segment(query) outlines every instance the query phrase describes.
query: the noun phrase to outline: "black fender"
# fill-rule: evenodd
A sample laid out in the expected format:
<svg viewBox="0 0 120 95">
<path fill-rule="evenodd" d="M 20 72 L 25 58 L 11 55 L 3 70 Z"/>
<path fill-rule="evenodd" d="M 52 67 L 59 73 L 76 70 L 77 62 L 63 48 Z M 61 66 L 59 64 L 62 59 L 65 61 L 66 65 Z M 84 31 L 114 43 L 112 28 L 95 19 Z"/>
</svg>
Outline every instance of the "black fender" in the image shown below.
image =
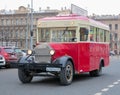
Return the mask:
<svg viewBox="0 0 120 95">
<path fill-rule="evenodd" d="M 13 68 L 19 68 L 19 64 L 31 63 L 27 60 L 25 60 L 29 57 L 27 56 L 23 56 L 21 57 L 20 57 L 18 61 L 15 63 L 15 62 L 10 64 L 10 67 Z"/>
<path fill-rule="evenodd" d="M 100 61 L 101 66 L 102 65 L 103 68 L 104 66 L 104 58 L 101 58 Z"/>
<path fill-rule="evenodd" d="M 53 63 L 57 64 L 61 64 L 63 68 L 64 67 L 65 67 L 68 60 L 70 60 L 72 63 L 73 65 L 73 60 L 71 56 L 63 56 L 61 57 L 56 59 Z M 74 68 L 74 65 L 73 66 Z"/>
<path fill-rule="evenodd" d="M 18 61 L 18 63 L 23 63 L 21 64 L 28 63 L 34 63 L 34 56 L 22 56 Z"/>
</svg>

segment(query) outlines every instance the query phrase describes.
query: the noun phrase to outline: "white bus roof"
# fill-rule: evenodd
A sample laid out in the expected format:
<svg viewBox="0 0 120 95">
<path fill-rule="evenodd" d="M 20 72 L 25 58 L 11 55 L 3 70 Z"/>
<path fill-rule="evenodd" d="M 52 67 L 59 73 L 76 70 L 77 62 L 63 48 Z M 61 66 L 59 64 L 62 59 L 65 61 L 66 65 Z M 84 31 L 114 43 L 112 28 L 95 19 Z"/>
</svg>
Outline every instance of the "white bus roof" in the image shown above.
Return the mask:
<svg viewBox="0 0 120 95">
<path fill-rule="evenodd" d="M 84 16 L 72 15 L 68 15 L 64 16 L 60 16 L 48 17 L 43 18 L 38 20 L 38 25 L 37 26 L 38 28 L 53 27 L 63 27 L 67 26 L 65 27 L 74 26 L 78 26 L 78 24 L 81 24 L 88 25 L 100 28 L 107 30 L 109 30 L 109 27 L 106 25 L 98 21 L 96 21 Z"/>
</svg>

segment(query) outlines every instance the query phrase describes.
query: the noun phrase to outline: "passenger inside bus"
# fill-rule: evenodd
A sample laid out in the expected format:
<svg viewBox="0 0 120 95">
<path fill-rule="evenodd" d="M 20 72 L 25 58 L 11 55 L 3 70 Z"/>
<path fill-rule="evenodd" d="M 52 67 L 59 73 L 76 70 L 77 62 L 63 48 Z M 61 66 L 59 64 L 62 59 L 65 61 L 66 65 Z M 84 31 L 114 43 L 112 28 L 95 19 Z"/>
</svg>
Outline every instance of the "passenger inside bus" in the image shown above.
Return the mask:
<svg viewBox="0 0 120 95">
<path fill-rule="evenodd" d="M 90 34 L 90 41 L 94 41 L 93 36 L 93 34 Z"/>
<path fill-rule="evenodd" d="M 76 34 L 76 33 L 73 29 L 70 34 L 71 34 L 70 37 L 70 42 L 76 42 L 77 41 Z"/>
<path fill-rule="evenodd" d="M 84 28 L 80 28 L 80 41 L 87 41 L 88 39 L 88 29 Z"/>
</svg>

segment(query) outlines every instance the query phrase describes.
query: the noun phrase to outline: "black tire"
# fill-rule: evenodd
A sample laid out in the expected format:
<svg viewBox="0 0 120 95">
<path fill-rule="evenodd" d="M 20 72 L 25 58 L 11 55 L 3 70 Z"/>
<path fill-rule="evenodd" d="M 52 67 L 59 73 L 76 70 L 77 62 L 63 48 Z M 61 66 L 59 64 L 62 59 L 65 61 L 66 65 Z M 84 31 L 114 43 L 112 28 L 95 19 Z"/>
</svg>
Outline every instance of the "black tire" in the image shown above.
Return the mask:
<svg viewBox="0 0 120 95">
<path fill-rule="evenodd" d="M 71 61 L 67 61 L 66 66 L 63 68 L 62 69 L 60 73 L 60 81 L 62 85 L 67 85 L 71 84 L 71 83 L 73 79 L 73 66 Z"/>
<path fill-rule="evenodd" d="M 90 76 L 95 77 L 100 76 L 102 73 L 102 64 L 100 64 L 99 69 L 95 70 L 89 72 Z"/>
<path fill-rule="evenodd" d="M 30 73 L 21 69 L 18 69 L 18 74 L 19 80 L 23 83 L 30 83 L 33 77 L 33 76 L 29 74 Z"/>
<path fill-rule="evenodd" d="M 6 68 L 10 68 L 10 64 L 6 64 L 5 67 Z"/>
</svg>

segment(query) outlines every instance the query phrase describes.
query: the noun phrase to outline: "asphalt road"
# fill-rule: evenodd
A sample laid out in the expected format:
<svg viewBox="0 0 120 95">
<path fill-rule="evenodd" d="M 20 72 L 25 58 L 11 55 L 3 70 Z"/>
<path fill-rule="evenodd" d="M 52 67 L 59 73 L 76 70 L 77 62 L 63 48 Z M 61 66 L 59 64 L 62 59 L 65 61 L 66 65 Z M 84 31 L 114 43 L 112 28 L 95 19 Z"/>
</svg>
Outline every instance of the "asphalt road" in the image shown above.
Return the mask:
<svg viewBox="0 0 120 95">
<path fill-rule="evenodd" d="M 34 77 L 31 83 L 27 84 L 23 84 L 19 81 L 17 73 L 17 69 L 0 69 L 0 95 L 120 95 L 120 61 L 120 57 L 111 57 L 110 60 L 110 66 L 103 68 L 103 75 L 99 77 L 90 77 L 88 73 L 82 74 L 78 76 L 75 76 L 73 81 L 71 85 L 67 86 L 61 86 L 59 83 L 59 79 L 55 78 L 45 77 Z"/>
</svg>

